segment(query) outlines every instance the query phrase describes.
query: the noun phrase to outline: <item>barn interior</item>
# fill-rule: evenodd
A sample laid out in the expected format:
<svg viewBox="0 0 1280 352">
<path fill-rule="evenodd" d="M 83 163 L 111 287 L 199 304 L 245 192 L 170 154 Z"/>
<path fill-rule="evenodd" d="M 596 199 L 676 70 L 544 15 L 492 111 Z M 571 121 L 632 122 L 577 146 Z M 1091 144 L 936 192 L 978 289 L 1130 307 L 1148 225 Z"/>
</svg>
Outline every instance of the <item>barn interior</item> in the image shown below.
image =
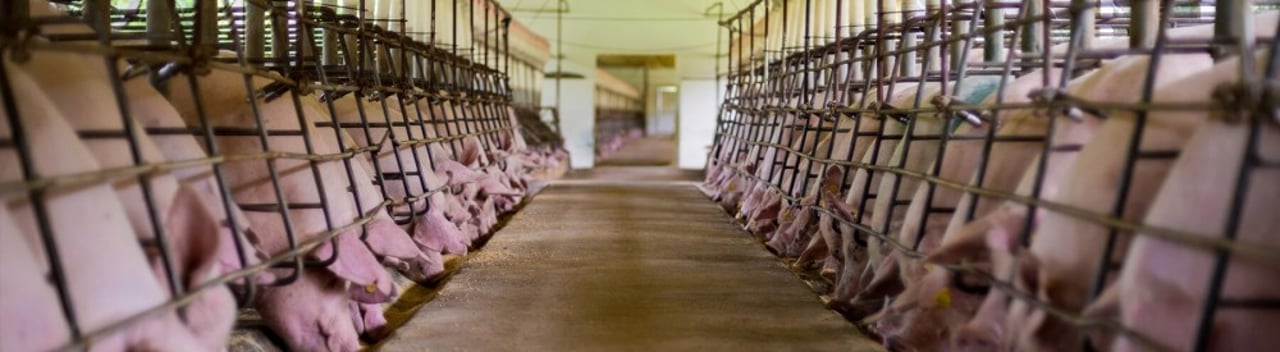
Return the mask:
<svg viewBox="0 0 1280 352">
<path fill-rule="evenodd" d="M 1280 2 L 1254 0 L 4 0 L 0 7 L 0 351 L 1108 351 L 1267 351 L 1280 342 L 1280 106 Z"/>
</svg>

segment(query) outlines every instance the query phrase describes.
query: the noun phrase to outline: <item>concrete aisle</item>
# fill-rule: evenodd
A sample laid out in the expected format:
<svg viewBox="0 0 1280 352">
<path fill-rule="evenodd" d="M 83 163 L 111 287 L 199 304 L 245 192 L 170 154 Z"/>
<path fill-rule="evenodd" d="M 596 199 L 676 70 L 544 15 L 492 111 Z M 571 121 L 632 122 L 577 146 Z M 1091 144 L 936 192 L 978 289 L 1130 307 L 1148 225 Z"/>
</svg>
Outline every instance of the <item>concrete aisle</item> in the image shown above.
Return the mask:
<svg viewBox="0 0 1280 352">
<path fill-rule="evenodd" d="M 437 298 L 426 305 L 380 349 L 384 351 L 748 351 L 773 350 L 872 351 L 880 349 L 839 316 L 823 307 L 812 292 L 689 183 L 678 182 L 631 184 L 574 181 L 551 185 L 466 263 L 464 269 L 448 283 Z"/>
<path fill-rule="evenodd" d="M 675 164 L 676 150 L 676 140 L 674 135 L 662 135 L 660 136 L 650 136 L 629 141 L 611 155 L 596 160 L 596 166 L 669 166 Z"/>
</svg>

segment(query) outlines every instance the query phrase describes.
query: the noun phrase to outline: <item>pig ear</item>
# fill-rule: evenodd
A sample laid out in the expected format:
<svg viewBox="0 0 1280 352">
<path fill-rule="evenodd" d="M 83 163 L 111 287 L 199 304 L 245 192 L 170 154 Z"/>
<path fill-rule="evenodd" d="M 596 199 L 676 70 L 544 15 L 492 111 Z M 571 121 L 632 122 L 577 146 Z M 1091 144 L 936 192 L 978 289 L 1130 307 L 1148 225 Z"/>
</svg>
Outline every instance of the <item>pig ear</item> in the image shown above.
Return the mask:
<svg viewBox="0 0 1280 352">
<path fill-rule="evenodd" d="M 439 143 L 430 143 L 428 145 L 429 153 L 432 159 L 438 161 L 448 159 L 448 153 L 446 149 Z"/>
<path fill-rule="evenodd" d="M 471 138 L 465 138 L 463 145 L 463 150 L 458 161 L 466 165 L 470 165 L 475 162 L 478 161 L 481 147 L 478 139 L 473 137 Z"/>
<path fill-rule="evenodd" d="M 1082 313 L 1083 317 L 1094 319 L 1113 319 L 1119 316 L 1119 285 L 1113 285 L 1109 286 L 1091 303 L 1086 307 Z"/>
<path fill-rule="evenodd" d="M 1031 253 L 1025 253 L 1025 255 L 1020 256 L 1018 264 L 1018 270 L 1020 278 L 1026 287 L 1033 289 L 1038 288 L 1039 272 L 1039 259 Z"/>
<path fill-rule="evenodd" d="M 889 256 L 884 259 L 878 267 L 872 280 L 863 291 L 862 295 L 869 297 L 882 297 L 888 295 L 892 295 L 902 292 L 903 287 L 899 273 L 900 269 L 899 262 L 895 256 Z"/>
<path fill-rule="evenodd" d="M 364 241 L 371 251 L 378 257 L 413 258 L 421 254 L 417 249 L 407 233 L 394 223 L 391 219 L 379 218 L 370 222 L 366 227 L 367 231 Z"/>
<path fill-rule="evenodd" d="M 980 220 L 968 224 L 959 229 L 957 233 L 945 235 L 945 241 L 940 247 L 934 250 L 926 256 L 925 261 L 930 263 L 941 264 L 956 264 L 966 259 L 981 257 L 985 253 L 989 251 L 986 241 L 986 233 L 990 229 L 989 222 Z"/>
<path fill-rule="evenodd" d="M 822 185 L 822 192 L 828 193 L 839 194 L 841 190 L 844 172 L 843 168 L 837 165 L 831 165 L 826 168 Z"/>
<path fill-rule="evenodd" d="M 856 210 L 850 205 L 836 195 L 828 193 L 825 193 L 824 197 L 828 205 L 832 207 L 832 211 L 840 218 L 847 221 L 854 222 L 858 215 Z"/>
<path fill-rule="evenodd" d="M 239 265 L 237 256 L 233 249 L 228 251 L 233 246 L 223 246 L 228 243 L 224 237 L 229 231 L 223 231 L 219 222 L 200 197 L 186 186 L 179 186 L 165 220 L 170 248 L 180 271 L 180 275 L 196 282 L 183 283 L 193 285 L 213 274 L 204 274 L 215 268 L 218 263 Z"/>
</svg>

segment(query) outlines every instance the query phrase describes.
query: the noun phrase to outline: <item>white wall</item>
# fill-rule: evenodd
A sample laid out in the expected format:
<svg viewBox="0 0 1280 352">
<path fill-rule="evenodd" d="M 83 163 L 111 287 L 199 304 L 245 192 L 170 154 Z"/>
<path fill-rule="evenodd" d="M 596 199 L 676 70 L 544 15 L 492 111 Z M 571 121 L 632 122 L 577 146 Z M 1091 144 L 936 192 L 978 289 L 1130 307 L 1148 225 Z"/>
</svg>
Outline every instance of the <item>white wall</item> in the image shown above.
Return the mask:
<svg viewBox="0 0 1280 352">
<path fill-rule="evenodd" d="M 654 88 L 653 98 L 654 102 L 654 109 L 647 119 L 647 130 L 650 135 L 669 135 L 674 134 L 678 131 L 676 125 L 679 115 L 679 106 L 680 96 L 678 83 L 669 85 L 676 88 L 676 91 L 659 91 L 657 87 Z"/>
<path fill-rule="evenodd" d="M 679 87 L 679 111 L 678 166 L 685 169 L 700 169 L 705 166 L 708 149 L 714 138 L 717 111 L 720 102 L 716 101 L 717 83 L 713 80 L 683 80 Z"/>
<path fill-rule="evenodd" d="M 590 61 L 590 65 L 583 65 L 566 59 L 562 68 L 567 72 L 577 73 L 587 77 L 580 79 L 561 79 L 561 92 L 560 113 L 562 133 L 565 140 L 565 146 L 571 156 L 571 167 L 577 169 L 594 167 L 595 145 L 594 125 L 595 121 L 594 101 L 595 87 L 595 69 L 594 60 Z M 556 79 L 544 79 L 542 102 L 543 106 L 556 106 Z M 546 65 L 546 72 L 555 72 L 556 64 L 554 59 Z"/>
<path fill-rule="evenodd" d="M 676 115 L 672 113 L 661 116 L 658 113 L 659 109 L 657 105 L 658 95 L 657 88 L 661 86 L 675 86 L 681 82 L 676 68 L 650 68 L 648 74 L 648 86 L 644 88 L 647 93 L 645 105 L 646 133 L 650 135 L 662 135 L 675 133 L 676 129 L 675 121 Z M 640 67 L 615 67 L 605 69 L 617 77 L 632 84 L 636 87 L 644 87 L 644 81 L 645 69 Z M 672 108 L 676 107 L 675 101 L 665 102 Z"/>
</svg>

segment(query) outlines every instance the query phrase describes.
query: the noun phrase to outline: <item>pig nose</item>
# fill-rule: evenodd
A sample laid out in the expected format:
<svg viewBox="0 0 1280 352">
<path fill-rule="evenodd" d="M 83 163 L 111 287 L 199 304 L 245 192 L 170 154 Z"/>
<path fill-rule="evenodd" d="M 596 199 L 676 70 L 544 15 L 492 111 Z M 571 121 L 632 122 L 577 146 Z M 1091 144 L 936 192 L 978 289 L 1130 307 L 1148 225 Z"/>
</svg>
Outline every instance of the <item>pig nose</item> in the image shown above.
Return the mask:
<svg viewBox="0 0 1280 352">
<path fill-rule="evenodd" d="M 914 350 L 908 346 L 902 343 L 901 340 L 893 336 L 885 336 L 883 339 L 883 345 L 886 350 L 894 352 L 910 352 Z"/>
<path fill-rule="evenodd" d="M 972 352 L 983 351 L 996 351 L 998 346 L 997 341 L 997 337 L 989 331 L 972 325 L 966 325 L 957 331 L 953 339 L 954 351 L 961 351 Z"/>
<path fill-rule="evenodd" d="M 889 336 L 897 333 L 898 323 L 898 315 L 891 311 L 885 311 L 875 323 L 875 330 L 883 336 Z"/>
</svg>

